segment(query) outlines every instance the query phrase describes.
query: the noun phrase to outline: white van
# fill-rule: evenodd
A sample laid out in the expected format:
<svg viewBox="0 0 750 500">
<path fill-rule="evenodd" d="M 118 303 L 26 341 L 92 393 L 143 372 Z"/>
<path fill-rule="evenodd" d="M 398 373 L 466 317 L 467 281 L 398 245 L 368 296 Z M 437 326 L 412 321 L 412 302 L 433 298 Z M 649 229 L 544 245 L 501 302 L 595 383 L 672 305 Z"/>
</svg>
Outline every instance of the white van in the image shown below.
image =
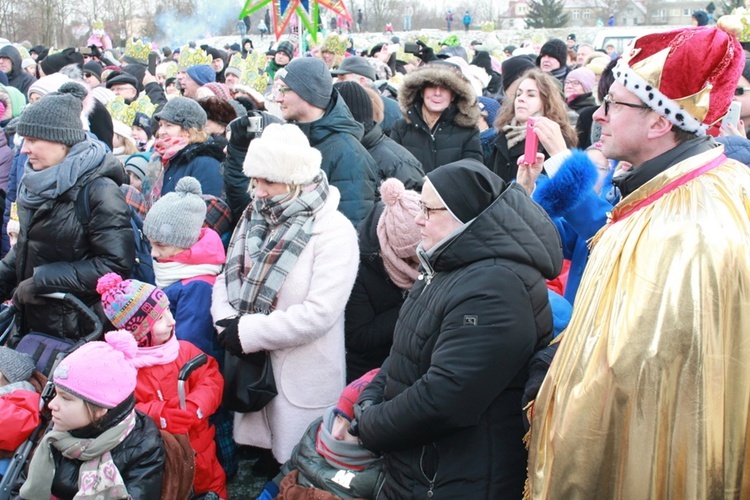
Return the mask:
<svg viewBox="0 0 750 500">
<path fill-rule="evenodd" d="M 596 50 L 604 50 L 610 44 L 614 46 L 614 49 L 617 54 L 622 54 L 624 50 L 633 39 L 646 34 L 660 31 L 659 27 L 648 28 L 634 27 L 620 28 L 613 27 L 602 29 L 596 34 L 593 45 Z"/>
</svg>

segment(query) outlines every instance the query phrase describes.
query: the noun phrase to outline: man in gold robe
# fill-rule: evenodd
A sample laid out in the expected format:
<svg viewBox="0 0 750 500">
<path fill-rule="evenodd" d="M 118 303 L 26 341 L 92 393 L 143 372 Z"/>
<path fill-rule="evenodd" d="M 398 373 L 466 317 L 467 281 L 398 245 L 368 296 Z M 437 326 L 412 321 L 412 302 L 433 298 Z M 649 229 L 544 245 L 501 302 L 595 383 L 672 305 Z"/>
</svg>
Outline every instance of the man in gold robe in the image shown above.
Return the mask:
<svg viewBox="0 0 750 500">
<path fill-rule="evenodd" d="M 750 241 L 750 172 L 746 166 L 725 157 L 721 146 L 705 133 L 726 114 L 746 58 L 736 38 L 738 28 L 728 15 L 715 27 L 688 28 L 640 37 L 629 47 L 614 70 L 616 80 L 594 118 L 602 126 L 603 153 L 609 158 L 631 162 L 636 167 L 615 181 L 623 198 L 613 209 L 610 220 L 591 241 L 592 251 L 576 299 L 573 315 L 533 407 L 528 473 L 531 498 L 547 499 L 750 498 Z"/>
</svg>

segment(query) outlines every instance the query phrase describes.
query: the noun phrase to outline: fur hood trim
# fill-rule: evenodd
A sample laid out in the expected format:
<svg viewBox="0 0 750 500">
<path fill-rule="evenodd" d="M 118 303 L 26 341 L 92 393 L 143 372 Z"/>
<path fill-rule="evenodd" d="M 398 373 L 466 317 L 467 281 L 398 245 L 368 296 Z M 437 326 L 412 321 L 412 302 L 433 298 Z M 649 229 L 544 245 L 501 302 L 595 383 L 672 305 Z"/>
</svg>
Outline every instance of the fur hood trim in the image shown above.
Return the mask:
<svg viewBox="0 0 750 500">
<path fill-rule="evenodd" d="M 422 98 L 420 94 L 421 89 L 428 83 L 436 84 L 450 89 L 455 95 L 453 103 L 457 110 L 454 123 L 462 127 L 470 128 L 475 126 L 480 115 L 480 111 L 477 104 L 476 94 L 470 82 L 461 75 L 459 67 L 454 70 L 444 64 L 429 64 L 406 75 L 399 91 L 398 100 L 403 115 L 408 118 L 407 112 L 411 106 L 417 104 L 421 106 Z"/>
<path fill-rule="evenodd" d="M 555 176 L 545 182 L 540 181 L 532 196 L 535 201 L 544 208 L 551 218 L 564 217 L 567 212 L 577 207 L 590 195 L 599 175 L 596 168 L 586 153 L 576 149 L 572 154 L 563 164 Z"/>
</svg>

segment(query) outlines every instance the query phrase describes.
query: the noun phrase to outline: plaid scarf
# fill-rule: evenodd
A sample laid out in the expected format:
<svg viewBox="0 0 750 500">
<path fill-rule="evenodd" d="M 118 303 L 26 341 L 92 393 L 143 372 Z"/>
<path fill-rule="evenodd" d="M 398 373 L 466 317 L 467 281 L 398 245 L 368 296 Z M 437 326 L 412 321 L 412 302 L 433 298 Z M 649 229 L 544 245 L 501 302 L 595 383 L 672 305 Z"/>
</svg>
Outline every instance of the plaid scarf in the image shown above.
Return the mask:
<svg viewBox="0 0 750 500">
<path fill-rule="evenodd" d="M 281 287 L 310 238 L 316 214 L 323 206 L 328 196 L 329 186 L 325 175 L 320 173 L 300 195 L 289 199 L 288 194 L 270 198 L 255 198 L 245 211 L 228 247 L 225 274 L 229 300 L 233 307 L 244 314 L 251 313 L 269 314 L 275 307 L 276 298 Z"/>
<path fill-rule="evenodd" d="M 505 135 L 507 140 L 507 144 L 509 149 L 522 141 L 524 141 L 526 137 L 526 125 L 519 125 L 516 119 L 517 118 L 513 118 L 510 124 L 503 126 L 501 130 Z"/>
</svg>

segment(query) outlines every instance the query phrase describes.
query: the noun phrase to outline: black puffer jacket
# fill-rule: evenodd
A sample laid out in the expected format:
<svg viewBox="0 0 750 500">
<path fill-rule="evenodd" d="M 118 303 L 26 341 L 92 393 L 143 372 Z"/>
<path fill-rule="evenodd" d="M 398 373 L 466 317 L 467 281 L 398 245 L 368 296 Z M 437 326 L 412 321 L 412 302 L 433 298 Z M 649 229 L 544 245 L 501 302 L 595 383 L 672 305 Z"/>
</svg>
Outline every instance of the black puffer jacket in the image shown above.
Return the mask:
<svg viewBox="0 0 750 500">
<path fill-rule="evenodd" d="M 431 255 L 422 279 L 416 282 L 400 311 L 391 354 L 375 380 L 363 392 L 359 399 L 376 403 L 364 409 L 359 419 L 360 440 L 368 448 L 384 452 L 386 479 L 378 499 L 427 498 L 520 499 L 526 474 L 526 452 L 524 447 L 521 397 L 528 374 L 528 362 L 534 352 L 552 339 L 552 317 L 545 280 L 558 275 L 562 262 L 561 242 L 553 223 L 517 184 L 509 184 L 492 204 L 457 235 Z"/>
<path fill-rule="evenodd" d="M 10 59 L 12 63 L 12 70 L 7 74 L 9 85 L 17 89 L 27 98 L 27 93 L 29 88 L 37 79 L 22 69 L 22 58 L 18 50 L 13 45 L 6 45 L 0 49 L 0 57 L 2 57 Z"/>
<path fill-rule="evenodd" d="M 398 101 L 405 118 L 397 120 L 392 127 L 390 137 L 411 152 L 421 164 L 424 172 L 428 173 L 438 167 L 461 159 L 472 158 L 481 162 L 483 158 L 479 131 L 476 125 L 480 114 L 475 93 L 470 83 L 448 66 L 439 64 L 430 64 L 407 75 L 399 92 Z M 454 95 L 453 103 L 445 110 L 431 131 L 422 117 L 422 89 L 428 84 L 436 84 L 450 89 Z"/>
<path fill-rule="evenodd" d="M 357 276 L 345 310 L 345 329 L 347 384 L 371 370 L 380 367 L 390 351 L 393 340 L 393 334 L 400 308 L 406 298 L 406 292 L 393 283 L 386 272 L 380 252 L 380 247 L 377 235 L 377 224 L 384 210 L 384 203 L 379 201 L 358 228 L 359 236 L 360 264 Z"/>
<path fill-rule="evenodd" d="M 376 124 L 372 129 L 366 132 L 361 142 L 373 158 L 377 166 L 378 184 L 389 178 L 396 178 L 403 182 L 406 189 L 421 191 L 423 180 L 425 174 L 420 163 L 410 152 L 387 136 L 383 132 L 380 125 Z"/>
<path fill-rule="evenodd" d="M 136 410 L 136 422 L 134 428 L 124 441 L 111 450 L 112 458 L 120 473 L 131 498 L 141 500 L 160 499 L 164 466 L 166 454 L 160 432 L 151 418 Z M 55 473 L 52 486 L 52 494 L 62 500 L 73 499 L 78 491 L 78 478 L 81 461 L 63 457 L 60 451 L 50 445 L 55 465 Z M 114 409 L 105 417 L 109 423 L 105 429 L 117 424 L 132 410 L 133 405 L 122 404 Z M 83 438 L 94 438 L 103 432 L 102 428 L 96 431 L 90 428 L 71 432 L 75 436 Z"/>
<path fill-rule="evenodd" d="M 0 299 L 8 299 L 19 282 L 32 276 L 38 293 L 65 292 L 72 293 L 97 312 L 102 320 L 106 322 L 96 289 L 97 279 L 111 271 L 127 277 L 131 273 L 135 258 L 133 230 L 130 225 L 128 206 L 119 187 L 125 180 L 125 173 L 120 163 L 96 143 L 101 150 L 101 165 L 81 177 L 73 187 L 55 199 L 47 201 L 34 211 L 18 207 L 20 230 L 17 244 L 0 263 Z M 37 331 L 72 338 L 78 338 L 90 332 L 90 326 L 78 322 L 78 314 L 62 301 L 43 298 L 43 305 L 28 305 L 22 308 L 21 332 Z M 90 214 L 87 232 L 76 212 L 76 198 L 83 185 L 94 182 L 89 192 Z"/>
</svg>

